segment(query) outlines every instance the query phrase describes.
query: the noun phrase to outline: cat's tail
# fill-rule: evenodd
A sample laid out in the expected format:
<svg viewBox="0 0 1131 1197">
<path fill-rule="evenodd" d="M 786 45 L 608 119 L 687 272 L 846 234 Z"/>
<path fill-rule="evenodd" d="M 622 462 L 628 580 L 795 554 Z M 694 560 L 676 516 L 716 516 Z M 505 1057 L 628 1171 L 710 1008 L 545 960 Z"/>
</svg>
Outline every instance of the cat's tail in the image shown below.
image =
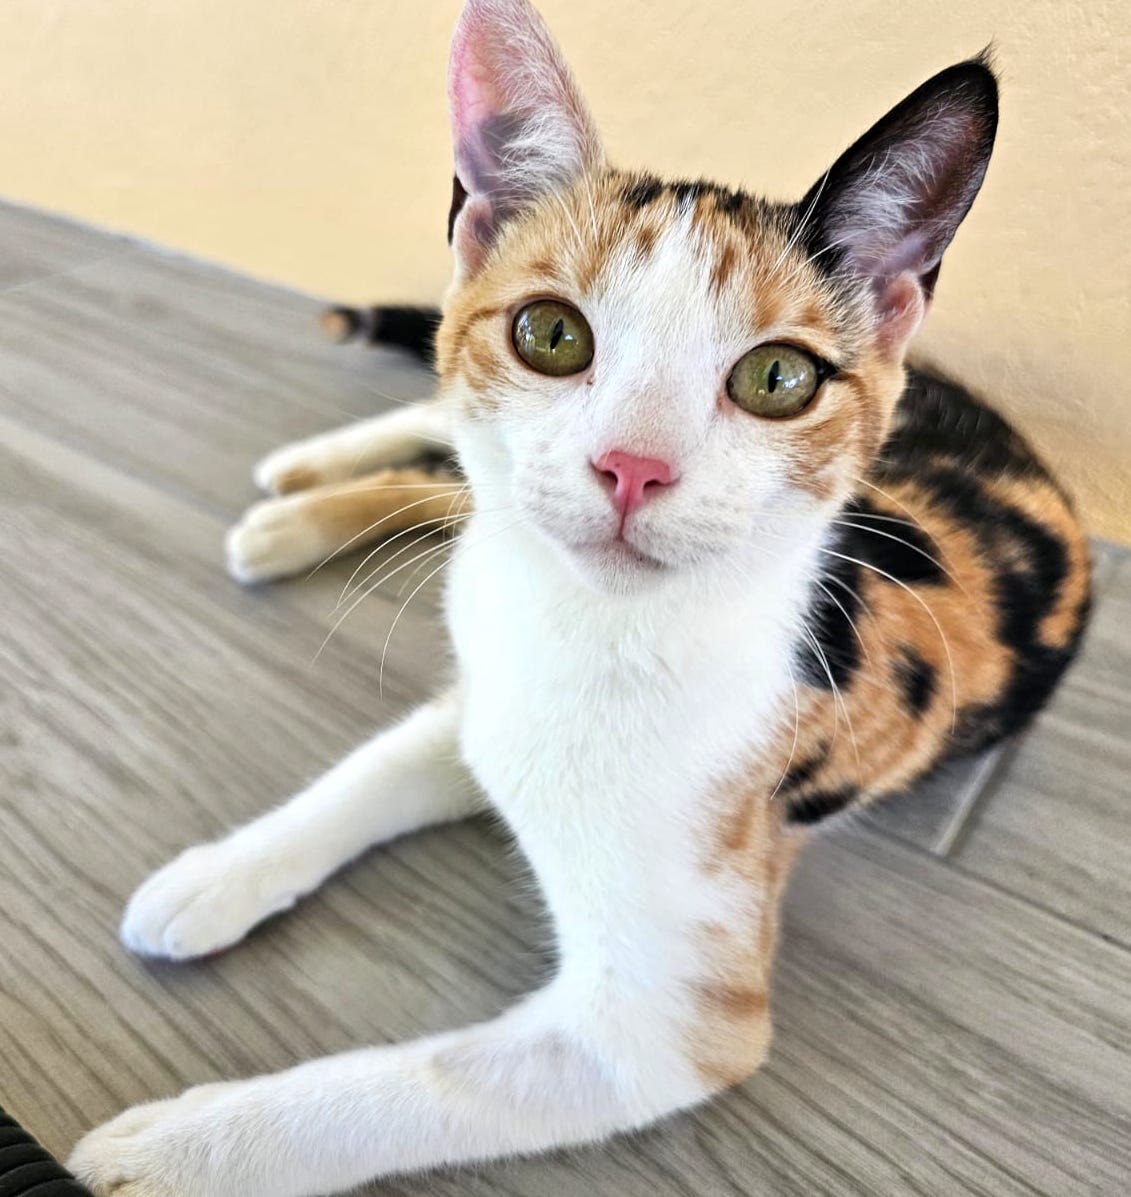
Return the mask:
<svg viewBox="0 0 1131 1197">
<path fill-rule="evenodd" d="M 421 306 L 397 306 L 381 305 L 364 308 L 341 306 L 332 307 L 323 312 L 320 323 L 323 330 L 330 338 L 340 343 L 358 340 L 374 345 L 389 345 L 403 348 L 431 366 L 435 361 L 435 334 L 440 322 L 441 314 L 438 308 Z"/>
</svg>

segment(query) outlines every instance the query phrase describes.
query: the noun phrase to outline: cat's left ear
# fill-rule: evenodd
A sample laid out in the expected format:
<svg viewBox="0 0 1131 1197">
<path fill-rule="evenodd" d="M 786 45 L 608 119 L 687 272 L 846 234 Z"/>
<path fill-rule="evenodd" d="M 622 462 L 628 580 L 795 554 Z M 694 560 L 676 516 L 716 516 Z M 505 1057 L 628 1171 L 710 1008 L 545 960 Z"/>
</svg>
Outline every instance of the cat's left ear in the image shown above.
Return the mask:
<svg viewBox="0 0 1131 1197">
<path fill-rule="evenodd" d="M 806 221 L 802 236 L 812 256 L 821 255 L 829 270 L 870 282 L 875 301 L 879 338 L 899 350 L 919 325 L 934 287 L 943 254 L 980 189 L 992 151 L 998 119 L 997 82 L 985 55 L 941 71 L 906 98 L 850 147 L 798 205 L 798 215 Z"/>
<path fill-rule="evenodd" d="M 449 96 L 456 165 L 453 204 L 449 232 L 459 267 L 470 274 L 479 266 L 505 220 L 548 191 L 559 188 L 603 164 L 603 151 L 593 121 L 569 70 L 543 20 L 527 0 L 466 0 L 453 41 L 449 71 Z"/>
</svg>

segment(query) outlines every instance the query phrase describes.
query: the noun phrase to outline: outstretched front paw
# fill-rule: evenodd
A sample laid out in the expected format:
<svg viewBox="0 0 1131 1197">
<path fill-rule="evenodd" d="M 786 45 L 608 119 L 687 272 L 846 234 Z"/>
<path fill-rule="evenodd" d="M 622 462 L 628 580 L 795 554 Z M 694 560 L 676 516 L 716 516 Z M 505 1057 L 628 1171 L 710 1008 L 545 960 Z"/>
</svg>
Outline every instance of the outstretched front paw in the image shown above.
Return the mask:
<svg viewBox="0 0 1131 1197">
<path fill-rule="evenodd" d="M 337 546 L 332 540 L 328 542 L 325 528 L 320 525 L 306 495 L 259 502 L 248 509 L 239 523 L 226 534 L 225 545 L 228 571 L 236 580 L 246 584 L 290 576 L 317 566 Z"/>
<path fill-rule="evenodd" d="M 266 494 L 280 496 L 310 489 L 331 482 L 347 479 L 355 473 L 357 465 L 357 447 L 341 443 L 350 436 L 347 429 L 345 435 L 341 432 L 325 433 L 285 445 L 269 453 L 256 464 L 253 471 L 254 483 Z"/>
<path fill-rule="evenodd" d="M 142 955 L 178 960 L 210 954 L 233 945 L 265 917 L 292 906 L 302 891 L 296 886 L 294 870 L 285 860 L 254 851 L 230 840 L 190 848 L 143 883 L 128 903 L 121 926 L 121 938 L 127 948 Z"/>
<path fill-rule="evenodd" d="M 224 1124 L 226 1099 L 242 1086 L 235 1084 L 212 1084 L 190 1089 L 177 1098 L 135 1106 L 87 1134 L 74 1149 L 67 1167 L 99 1197 L 237 1197 L 253 1197 L 243 1186 L 237 1169 L 225 1175 Z"/>
</svg>

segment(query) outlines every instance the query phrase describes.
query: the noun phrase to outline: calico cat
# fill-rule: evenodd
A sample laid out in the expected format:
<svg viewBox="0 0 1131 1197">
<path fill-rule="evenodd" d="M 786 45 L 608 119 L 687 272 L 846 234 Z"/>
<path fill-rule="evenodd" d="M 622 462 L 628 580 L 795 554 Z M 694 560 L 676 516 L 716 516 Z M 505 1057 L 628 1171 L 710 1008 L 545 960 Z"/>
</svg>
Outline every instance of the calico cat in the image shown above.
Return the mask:
<svg viewBox="0 0 1131 1197">
<path fill-rule="evenodd" d="M 1077 647 L 1090 599 L 1088 550 L 1064 494 L 1016 431 L 952 383 L 904 367 L 905 351 L 929 304 L 943 253 L 981 186 L 996 132 L 997 84 L 984 58 L 957 64 L 927 81 L 846 151 L 798 204 L 774 204 L 733 189 L 611 169 L 584 104 L 546 28 L 525 0 L 467 0 L 455 35 L 449 80 L 457 175 L 451 232 L 456 271 L 434 342 L 420 312 L 415 343 L 435 355 L 441 398 L 273 454 L 257 477 L 282 496 L 252 510 L 228 541 L 233 571 L 248 580 L 300 568 L 351 538 L 458 521 L 445 606 L 457 664 L 451 686 L 290 801 L 218 842 L 189 849 L 136 891 L 121 925 L 125 945 L 146 955 L 184 960 L 233 944 L 266 916 L 289 906 L 370 845 L 491 805 L 508 822 L 537 877 L 555 925 L 561 963 L 549 984 L 491 1022 L 398 1045 L 363 1049 L 239 1083 L 208 1085 L 126 1112 L 79 1143 L 71 1164 L 96 1193 L 135 1197 L 310 1197 L 393 1173 L 598 1140 L 697 1104 L 757 1070 L 770 1043 L 770 975 L 780 900 L 793 857 L 822 819 L 905 787 L 954 751 L 978 748 L 1018 729 L 1044 701 Z M 454 474 L 410 464 L 454 448 L 472 499 Z"/>
</svg>

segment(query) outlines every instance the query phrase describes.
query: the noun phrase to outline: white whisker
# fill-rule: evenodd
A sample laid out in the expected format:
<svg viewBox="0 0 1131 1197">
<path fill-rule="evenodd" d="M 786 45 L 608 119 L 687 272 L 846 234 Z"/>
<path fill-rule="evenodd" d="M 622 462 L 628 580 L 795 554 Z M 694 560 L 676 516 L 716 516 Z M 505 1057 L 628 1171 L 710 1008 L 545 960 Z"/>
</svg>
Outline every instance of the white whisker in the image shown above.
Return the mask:
<svg viewBox="0 0 1131 1197">
<path fill-rule="evenodd" d="M 353 535 L 320 562 L 307 576 L 308 580 L 329 562 L 345 551 L 348 547 L 397 516 L 413 508 L 431 501 L 434 495 L 428 495 L 423 498 L 402 506 Z"/>
<path fill-rule="evenodd" d="M 795 716 L 793 739 L 789 755 L 781 776 L 769 797 L 770 803 L 776 797 L 790 772 L 799 741 L 800 729 L 800 705 L 798 691 L 792 666 L 787 659 L 787 667 L 793 693 Z"/>
<path fill-rule="evenodd" d="M 379 693 L 383 699 L 383 673 L 388 649 L 394 632 L 401 618 L 413 599 L 419 592 L 448 562 L 444 561 L 433 570 L 429 572 L 421 582 L 416 585 L 398 612 L 391 625 L 382 650 L 379 672 Z M 486 541 L 509 530 L 522 522 L 521 516 L 513 522 L 482 537 L 472 545 L 463 547 L 463 551 L 467 552 L 472 550 Z"/>
<path fill-rule="evenodd" d="M 949 642 L 938 620 L 924 599 L 910 587 L 894 576 L 869 563 L 827 548 L 821 548 L 819 551 L 873 571 L 899 587 L 911 596 L 926 612 L 934 625 L 942 643 L 947 658 L 952 694 L 952 732 L 957 724 L 957 678 Z"/>
<path fill-rule="evenodd" d="M 817 191 L 793 234 L 789 239 L 785 247 L 771 268 L 769 280 L 773 281 L 776 277 L 779 268 L 805 231 L 825 188 L 831 172 L 831 167 L 822 177 L 818 186 Z"/>
<path fill-rule="evenodd" d="M 351 574 L 340 594 L 334 609 L 338 610 L 361 589 L 367 586 L 383 570 L 392 565 L 397 559 L 427 538 L 445 532 L 450 525 L 451 516 L 442 516 L 423 521 L 383 541 L 367 554 Z M 353 583 L 361 571 L 375 555 L 385 550 L 397 540 L 414 533 L 416 534 L 413 539 L 395 551 L 354 587 Z M 469 513 L 458 518 L 466 520 L 472 518 Z"/>
</svg>

